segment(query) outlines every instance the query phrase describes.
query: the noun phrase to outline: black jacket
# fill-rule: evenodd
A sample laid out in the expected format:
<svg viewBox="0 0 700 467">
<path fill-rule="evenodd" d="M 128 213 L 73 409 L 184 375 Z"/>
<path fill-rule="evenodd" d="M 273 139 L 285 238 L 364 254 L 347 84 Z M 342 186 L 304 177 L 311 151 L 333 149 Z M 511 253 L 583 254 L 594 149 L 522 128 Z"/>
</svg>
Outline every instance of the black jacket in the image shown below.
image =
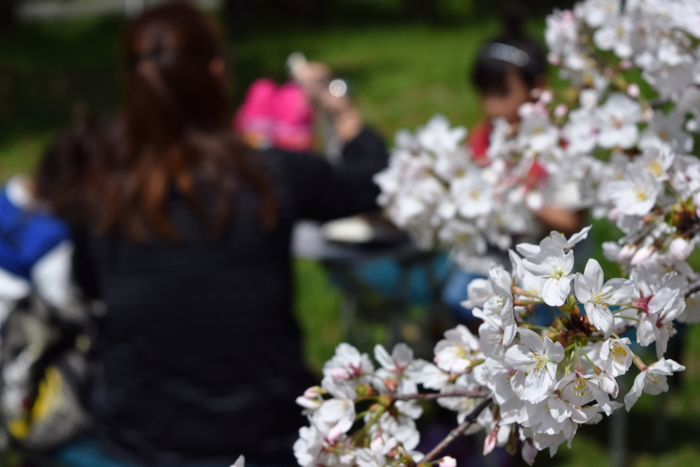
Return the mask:
<svg viewBox="0 0 700 467">
<path fill-rule="evenodd" d="M 370 177 L 386 165 L 386 149 L 380 137 L 367 129 L 345 147 L 341 161 L 336 167 L 312 155 L 271 150 L 260 154 L 271 174 L 280 209 L 278 223 L 274 230 L 264 230 L 258 219 L 258 197 L 252 189 L 240 186 L 235 195 L 233 222 L 225 234 L 214 239 L 204 232 L 195 214 L 176 196 L 170 204 L 171 218 L 186 240 L 182 242 L 155 241 L 141 245 L 119 234 L 76 238 L 77 247 L 107 307 L 98 340 L 100 370 L 96 374 L 88 397 L 99 436 L 110 450 L 138 463 L 175 465 L 191 461 L 231 463 L 242 453 L 252 463 L 293 460 L 292 445 L 305 421 L 294 399 L 315 382 L 305 370 L 300 357 L 300 333 L 292 313 L 292 290 L 290 236 L 294 222 L 301 218 L 325 220 L 374 209 L 377 190 Z"/>
</svg>

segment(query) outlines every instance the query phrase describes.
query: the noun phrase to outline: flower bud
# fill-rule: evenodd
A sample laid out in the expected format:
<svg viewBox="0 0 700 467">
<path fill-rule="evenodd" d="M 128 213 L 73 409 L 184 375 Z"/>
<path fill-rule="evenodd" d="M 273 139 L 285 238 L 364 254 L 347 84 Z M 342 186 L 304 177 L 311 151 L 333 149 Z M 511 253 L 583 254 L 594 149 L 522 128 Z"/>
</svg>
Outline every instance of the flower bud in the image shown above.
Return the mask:
<svg viewBox="0 0 700 467">
<path fill-rule="evenodd" d="M 483 453 L 484 456 L 488 455 L 496 447 L 499 429 L 497 425 L 487 436 L 484 442 L 484 446 Z"/>
<path fill-rule="evenodd" d="M 650 245 L 641 248 L 635 253 L 631 260 L 631 264 L 636 266 L 644 263 L 649 260 L 654 253 L 656 249 Z"/>
<path fill-rule="evenodd" d="M 296 398 L 296 404 L 306 409 L 314 410 L 320 407 L 321 403 L 319 400 L 300 396 Z"/>
<path fill-rule="evenodd" d="M 555 117 L 559 118 L 563 118 L 566 114 L 568 111 L 568 107 L 564 104 L 560 104 L 555 107 L 554 112 Z"/>
<path fill-rule="evenodd" d="M 350 378 L 350 375 L 348 371 L 343 368 L 333 368 L 330 373 L 333 379 L 337 381 L 344 381 Z"/>
<path fill-rule="evenodd" d="M 545 91 L 542 91 L 539 97 L 540 97 L 540 102 L 547 104 L 551 102 L 553 98 L 553 94 L 552 91 L 548 90 L 543 90 Z"/>
<path fill-rule="evenodd" d="M 628 85 L 627 90 L 627 94 L 631 97 L 635 99 L 639 97 L 640 95 L 640 90 L 639 86 L 635 83 L 632 83 Z"/>
<path fill-rule="evenodd" d="M 690 254 L 692 249 L 690 243 L 684 237 L 678 237 L 671 241 L 669 248 L 669 253 L 676 259 L 682 261 L 686 259 Z"/>
<path fill-rule="evenodd" d="M 449 456 L 446 456 L 441 459 L 439 463 L 439 467 L 456 467 L 457 464 L 455 459 Z"/>
<path fill-rule="evenodd" d="M 303 397 L 304 397 L 308 399 L 312 399 L 316 398 L 321 395 L 324 391 L 321 387 L 317 386 L 313 386 L 305 390 Z"/>
</svg>

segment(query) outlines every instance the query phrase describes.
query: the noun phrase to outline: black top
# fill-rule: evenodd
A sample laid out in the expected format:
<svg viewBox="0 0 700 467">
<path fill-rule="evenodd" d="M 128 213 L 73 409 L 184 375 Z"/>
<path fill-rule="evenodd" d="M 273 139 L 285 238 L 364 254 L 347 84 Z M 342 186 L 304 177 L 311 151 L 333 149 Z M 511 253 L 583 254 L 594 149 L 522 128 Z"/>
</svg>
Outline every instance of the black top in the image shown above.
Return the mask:
<svg viewBox="0 0 700 467">
<path fill-rule="evenodd" d="M 260 154 L 272 175 L 280 212 L 276 228 L 266 231 L 259 223 L 257 194 L 250 188 L 240 186 L 235 195 L 233 221 L 224 235 L 214 239 L 202 229 L 196 215 L 176 196 L 169 205 L 172 220 L 186 240 L 178 243 L 157 240 L 142 245 L 120 235 L 92 236 L 77 241 L 77 250 L 86 254 L 107 309 L 98 338 L 102 371 L 97 371 L 89 396 L 89 407 L 95 416 L 98 434 L 109 449 L 137 463 L 174 465 L 191 461 L 232 463 L 241 453 L 252 463 L 293 460 L 292 445 L 305 422 L 294 400 L 315 382 L 303 367 L 300 354 L 300 333 L 292 313 L 292 282 L 290 258 L 290 235 L 295 220 L 302 218 L 325 220 L 373 209 L 378 191 L 370 176 L 385 166 L 387 157 L 383 140 L 367 129 L 344 148 L 342 161 L 334 167 L 321 158 L 312 155 L 271 150 Z"/>
</svg>

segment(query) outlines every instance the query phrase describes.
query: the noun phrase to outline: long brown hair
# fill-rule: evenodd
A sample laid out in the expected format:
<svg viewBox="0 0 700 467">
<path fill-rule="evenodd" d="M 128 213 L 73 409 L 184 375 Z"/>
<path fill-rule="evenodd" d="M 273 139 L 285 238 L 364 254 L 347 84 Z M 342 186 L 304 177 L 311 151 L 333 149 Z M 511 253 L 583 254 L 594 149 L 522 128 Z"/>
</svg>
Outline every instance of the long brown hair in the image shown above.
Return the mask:
<svg viewBox="0 0 700 467">
<path fill-rule="evenodd" d="M 276 204 L 269 179 L 257 155 L 246 149 L 234 136 L 230 128 L 231 111 L 223 67 L 222 39 L 217 24 L 188 3 L 179 1 L 152 8 L 127 24 L 124 36 L 124 59 L 125 99 L 112 143 L 102 144 L 104 174 L 98 187 L 93 210 L 96 230 L 103 233 L 117 228 L 136 240 L 146 240 L 154 235 L 177 240 L 180 235 L 168 216 L 167 202 L 173 191 L 184 197 L 210 230 L 218 233 L 228 225 L 232 212 L 234 190 L 242 183 L 250 185 L 260 196 L 260 213 L 263 226 L 273 226 L 276 216 Z"/>
</svg>

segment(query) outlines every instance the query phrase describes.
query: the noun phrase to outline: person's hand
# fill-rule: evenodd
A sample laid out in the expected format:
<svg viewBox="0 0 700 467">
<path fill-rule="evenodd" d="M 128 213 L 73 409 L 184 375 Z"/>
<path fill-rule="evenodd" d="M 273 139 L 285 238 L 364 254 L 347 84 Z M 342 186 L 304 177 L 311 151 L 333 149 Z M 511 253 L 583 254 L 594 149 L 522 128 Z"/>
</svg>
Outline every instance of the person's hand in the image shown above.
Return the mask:
<svg viewBox="0 0 700 467">
<path fill-rule="evenodd" d="M 310 101 L 318 108 L 324 112 L 331 118 L 337 134 L 345 142 L 352 140 L 361 131 L 363 124 L 359 113 L 346 93 L 332 93 L 330 87 L 332 80 L 332 71 L 327 65 L 317 62 L 306 62 L 295 67 L 292 71 L 292 75 L 295 80 L 303 89 Z"/>
</svg>

